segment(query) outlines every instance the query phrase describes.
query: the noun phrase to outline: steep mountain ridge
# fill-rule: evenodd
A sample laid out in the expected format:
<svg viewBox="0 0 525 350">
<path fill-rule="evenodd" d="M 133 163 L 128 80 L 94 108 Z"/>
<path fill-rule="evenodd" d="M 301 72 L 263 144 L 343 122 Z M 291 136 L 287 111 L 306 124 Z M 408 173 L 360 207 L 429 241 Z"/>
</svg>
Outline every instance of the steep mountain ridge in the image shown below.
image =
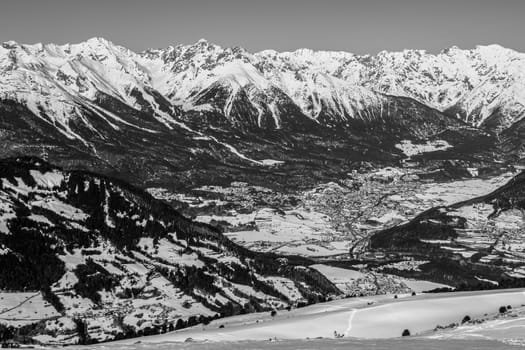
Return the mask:
<svg viewBox="0 0 525 350">
<path fill-rule="evenodd" d="M 215 85 L 225 85 L 229 88 L 222 112 L 229 117 L 235 95 L 246 86 L 257 94 L 246 93 L 257 113 L 264 107 L 277 122 L 279 104 L 253 102 L 263 94 L 267 100 L 275 99 L 275 91 L 280 90 L 298 106 L 305 115 L 315 119 L 323 112 L 335 116 L 345 114 L 359 119 L 361 110 L 378 106 L 379 93 L 395 96 L 410 97 L 439 110 L 448 112 L 478 127 L 497 112 L 505 116 L 500 128 L 506 128 L 521 117 L 524 96 L 520 93 L 525 58 L 523 54 L 495 45 L 478 47 L 472 50 L 461 50 L 455 47 L 435 55 L 419 50 L 407 50 L 400 52 L 381 52 L 376 56 L 359 56 L 342 52 L 317 52 L 305 49 L 281 53 L 269 50 L 252 54 L 241 48 L 223 48 L 202 40 L 192 45 L 181 45 L 159 50 L 148 50 L 138 54 L 100 38 L 93 38 L 83 43 L 72 45 L 20 45 L 13 42 L 4 43 L 0 52 L 0 62 L 2 66 L 3 96 L 25 101 L 34 111 L 37 106 L 51 109 L 57 120 L 67 131 L 67 126 L 63 118 L 74 110 L 70 103 L 48 107 L 50 100 L 36 101 L 27 94 L 39 91 L 62 101 L 70 100 L 72 95 L 92 101 L 98 92 L 103 92 L 120 100 L 132 107 L 141 109 L 139 99 L 147 101 L 153 108 L 155 117 L 169 126 L 178 111 L 174 108 L 166 112 L 159 108 L 158 96 L 149 92 L 153 89 L 174 105 L 189 109 L 205 110 L 213 107 L 209 100 L 196 97 Z"/>
<path fill-rule="evenodd" d="M 158 79 L 157 86 L 164 88 L 164 93 L 180 101 L 185 100 L 191 87 L 198 86 L 205 80 L 215 75 L 211 71 L 229 62 L 237 61 L 254 66 L 272 84 L 278 87 L 294 100 L 305 114 L 315 119 L 320 112 L 320 104 L 325 103 L 325 110 L 335 114 L 342 111 L 337 108 L 327 108 L 331 101 L 337 101 L 343 87 L 352 90 L 349 96 L 355 100 L 363 100 L 372 103 L 376 92 L 396 96 L 410 97 L 439 110 L 446 111 L 453 107 L 460 108 L 460 118 L 478 127 L 498 109 L 505 109 L 511 122 L 518 117 L 515 110 L 523 99 L 522 94 L 512 94 L 509 90 L 515 91 L 525 64 L 525 55 L 496 45 L 480 46 L 471 50 L 464 50 L 454 47 L 433 55 L 421 50 L 405 50 L 401 52 L 381 52 L 376 56 L 359 56 L 344 52 L 313 51 L 306 49 L 280 53 L 270 50 L 251 54 L 240 48 L 223 48 L 202 40 L 193 45 L 179 46 L 157 51 L 156 72 L 161 71 L 174 77 Z M 337 92 L 326 90 L 326 86 L 337 84 Z M 151 55 L 143 53 L 143 57 L 151 60 Z M 319 75 L 326 81 L 319 82 Z M 360 105 L 352 103 L 355 108 Z M 145 61 L 147 66 L 151 61 Z"/>
<path fill-rule="evenodd" d="M 480 46 L 472 50 L 462 50 L 454 47 L 435 55 L 419 50 L 405 50 L 401 52 L 382 52 L 375 56 L 359 56 L 343 52 L 319 52 L 303 49 L 292 52 L 279 53 L 269 50 L 252 55 L 241 49 L 224 49 L 204 41 L 199 41 L 196 45 L 178 46 L 176 52 L 180 53 L 180 59 L 185 60 L 196 56 L 194 65 L 197 66 L 204 61 L 203 69 L 207 70 L 215 64 L 219 65 L 226 61 L 239 60 L 252 63 L 271 82 L 285 91 L 300 106 L 299 99 L 307 100 L 309 94 L 304 91 L 306 86 L 316 87 L 315 78 L 319 73 L 340 80 L 354 86 L 361 86 L 371 90 L 397 96 L 411 97 L 440 110 L 446 110 L 457 103 L 479 85 L 493 79 L 510 81 L 519 80 L 519 74 L 523 71 L 524 55 L 496 45 Z M 498 95 L 508 86 L 500 85 L 492 85 L 492 94 Z M 488 101 L 478 100 L 477 104 L 483 104 Z M 177 56 L 171 55 L 177 64 Z"/>
</svg>

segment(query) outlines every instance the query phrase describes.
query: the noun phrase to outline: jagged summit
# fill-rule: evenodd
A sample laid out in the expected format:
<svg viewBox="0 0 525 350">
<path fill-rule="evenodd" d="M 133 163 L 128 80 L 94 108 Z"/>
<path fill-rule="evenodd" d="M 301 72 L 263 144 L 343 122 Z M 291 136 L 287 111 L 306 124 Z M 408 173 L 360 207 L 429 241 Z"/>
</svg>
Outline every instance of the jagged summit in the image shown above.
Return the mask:
<svg viewBox="0 0 525 350">
<path fill-rule="evenodd" d="M 520 90 L 520 73 L 525 65 L 524 55 L 498 45 L 478 46 L 470 51 L 452 47 L 434 56 L 422 50 L 384 51 L 375 56 L 366 55 L 362 56 L 340 51 L 317 51 L 306 49 L 280 53 L 270 49 L 252 54 L 239 47 L 224 48 L 202 39 L 191 45 L 181 45 L 135 53 L 100 37 L 93 37 L 81 43 L 60 45 L 48 44 L 22 45 L 12 41 L 3 43 L 0 58 L 3 69 L 0 78 L 4 86 L 3 91 L 15 90 L 7 95 L 25 102 L 23 91 L 37 89 L 49 92 L 50 86 L 55 86 L 59 95 L 65 90 L 70 95 L 80 95 L 92 100 L 95 91 L 101 91 L 114 96 L 133 107 L 138 104 L 128 94 L 136 89 L 153 88 L 173 103 L 181 107 L 196 90 L 206 88 L 210 78 L 244 81 L 248 70 L 252 76 L 260 76 L 256 85 L 273 85 L 282 90 L 309 116 L 314 117 L 308 104 L 318 100 L 329 106 L 332 100 L 339 99 L 332 94 L 320 96 L 315 76 L 323 74 L 342 83 L 396 96 L 410 97 L 442 111 L 453 109 L 461 119 L 479 126 L 496 111 L 507 110 L 506 117 L 512 122 L 516 117 L 514 106 L 522 102 L 521 94 L 506 96 L 507 89 Z M 38 76 L 28 88 L 25 79 L 28 74 Z M 41 99 L 36 96 L 36 106 L 46 105 Z M 240 66 L 244 68 L 228 73 L 228 68 Z M 22 74 L 17 73 L 16 67 L 29 69 Z M 61 96 L 60 101 L 72 100 L 67 96 Z M 49 115 L 60 113 L 54 109 Z M 339 113 L 335 110 L 326 113 Z"/>
</svg>

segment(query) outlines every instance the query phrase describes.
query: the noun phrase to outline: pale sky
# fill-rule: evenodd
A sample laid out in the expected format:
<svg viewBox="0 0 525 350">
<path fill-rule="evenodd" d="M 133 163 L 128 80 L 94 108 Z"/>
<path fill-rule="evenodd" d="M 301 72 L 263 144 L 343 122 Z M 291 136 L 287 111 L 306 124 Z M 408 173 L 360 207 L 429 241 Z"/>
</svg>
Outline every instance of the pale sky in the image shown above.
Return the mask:
<svg viewBox="0 0 525 350">
<path fill-rule="evenodd" d="M 279 0 L 81 0 L 2 0 L 0 12 L 0 42 L 14 40 L 23 43 L 77 43 L 97 35 L 136 51 L 179 44 L 190 44 L 202 38 L 223 46 L 241 46 L 252 52 L 268 49 L 287 51 L 305 47 L 313 49 L 342 50 L 360 54 L 375 54 L 382 50 L 425 49 L 435 53 L 453 45 L 469 49 L 479 44 L 497 44 L 525 52 L 525 0 Z"/>
</svg>

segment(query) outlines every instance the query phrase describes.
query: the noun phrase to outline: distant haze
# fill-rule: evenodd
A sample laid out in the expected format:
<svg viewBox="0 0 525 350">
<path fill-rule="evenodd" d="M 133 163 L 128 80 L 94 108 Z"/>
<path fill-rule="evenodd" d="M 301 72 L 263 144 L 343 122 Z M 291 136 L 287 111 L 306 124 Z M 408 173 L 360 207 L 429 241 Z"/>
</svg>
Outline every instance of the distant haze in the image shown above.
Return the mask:
<svg viewBox="0 0 525 350">
<path fill-rule="evenodd" d="M 313 49 L 340 50 L 363 54 L 375 54 L 381 50 L 424 49 L 435 52 L 454 45 L 464 48 L 472 48 L 477 44 L 497 44 L 525 52 L 525 0 L 290 0 L 190 0 L 186 1 L 152 0 L 2 0 L 0 12 L 0 42 L 14 40 L 23 43 L 76 43 L 95 36 L 100 36 L 136 51 L 179 44 L 188 44 L 203 38 L 223 46 L 241 46 L 253 52 L 268 49 L 289 51 L 305 47 Z"/>
</svg>

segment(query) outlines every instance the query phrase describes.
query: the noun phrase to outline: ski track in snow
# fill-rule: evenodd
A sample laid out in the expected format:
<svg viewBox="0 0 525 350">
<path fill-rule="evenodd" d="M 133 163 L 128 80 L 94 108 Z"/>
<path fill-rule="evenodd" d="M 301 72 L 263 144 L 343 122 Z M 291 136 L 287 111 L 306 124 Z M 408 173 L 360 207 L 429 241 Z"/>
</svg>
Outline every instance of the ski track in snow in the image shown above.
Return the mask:
<svg viewBox="0 0 525 350">
<path fill-rule="evenodd" d="M 345 337 L 347 337 L 350 332 L 352 328 L 352 324 L 354 317 L 358 310 L 356 309 L 352 309 L 350 313 L 350 315 L 348 321 L 348 326 L 344 334 Z"/>
</svg>

